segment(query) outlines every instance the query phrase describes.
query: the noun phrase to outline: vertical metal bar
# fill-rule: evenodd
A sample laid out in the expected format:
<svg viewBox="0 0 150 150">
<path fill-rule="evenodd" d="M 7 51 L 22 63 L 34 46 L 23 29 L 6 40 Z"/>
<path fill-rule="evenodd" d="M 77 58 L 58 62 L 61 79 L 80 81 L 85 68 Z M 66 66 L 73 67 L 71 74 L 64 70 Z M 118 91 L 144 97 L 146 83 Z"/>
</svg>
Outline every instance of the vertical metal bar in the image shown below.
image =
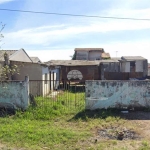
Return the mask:
<svg viewBox="0 0 150 150">
<path fill-rule="evenodd" d="M 50 79 L 50 91 L 51 89 L 51 70 L 49 73 L 49 79 L 50 77 L 49 81 Z"/>
<path fill-rule="evenodd" d="M 54 89 L 54 71 L 53 73 L 53 91 Z"/>
<path fill-rule="evenodd" d="M 75 85 L 75 110 L 76 108 L 76 83 Z"/>
</svg>

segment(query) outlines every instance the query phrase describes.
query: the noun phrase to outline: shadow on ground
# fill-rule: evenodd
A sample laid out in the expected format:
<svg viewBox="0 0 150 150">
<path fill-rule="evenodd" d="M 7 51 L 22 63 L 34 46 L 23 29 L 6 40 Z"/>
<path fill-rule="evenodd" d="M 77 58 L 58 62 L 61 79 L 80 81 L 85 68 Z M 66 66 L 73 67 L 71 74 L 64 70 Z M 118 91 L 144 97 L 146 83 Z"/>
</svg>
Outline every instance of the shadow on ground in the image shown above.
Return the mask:
<svg viewBox="0 0 150 150">
<path fill-rule="evenodd" d="M 86 121 L 89 118 L 97 118 L 104 119 L 110 116 L 113 117 L 119 117 L 123 119 L 134 120 L 150 120 L 150 111 L 148 110 L 143 110 L 139 111 L 135 110 L 136 111 L 127 110 L 123 112 L 121 111 L 123 110 L 115 109 L 99 109 L 95 110 L 84 110 L 78 113 L 72 118 L 68 121 L 81 119 Z"/>
<path fill-rule="evenodd" d="M 16 113 L 14 109 L 2 108 L 0 108 L 0 117 L 4 117 L 14 115 Z"/>
</svg>

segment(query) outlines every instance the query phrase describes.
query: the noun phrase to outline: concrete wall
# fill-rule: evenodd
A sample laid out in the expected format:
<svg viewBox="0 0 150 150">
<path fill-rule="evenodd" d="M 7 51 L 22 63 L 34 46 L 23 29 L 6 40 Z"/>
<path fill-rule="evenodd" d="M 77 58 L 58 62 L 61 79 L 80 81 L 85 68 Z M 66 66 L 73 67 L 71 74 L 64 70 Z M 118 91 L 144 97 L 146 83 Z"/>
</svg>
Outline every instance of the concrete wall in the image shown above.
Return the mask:
<svg viewBox="0 0 150 150">
<path fill-rule="evenodd" d="M 150 82 L 146 81 L 86 81 L 86 109 L 90 109 L 92 110 L 96 109 L 109 108 L 120 108 L 124 107 L 135 108 L 150 107 Z"/>
<path fill-rule="evenodd" d="M 27 108 L 29 103 L 28 98 L 28 89 L 29 87 L 28 80 L 24 81 L 14 81 L 8 82 L 10 81 L 4 82 L 0 82 L 0 107 L 11 108 L 12 108 L 19 109 L 17 108 L 25 109 Z"/>
</svg>

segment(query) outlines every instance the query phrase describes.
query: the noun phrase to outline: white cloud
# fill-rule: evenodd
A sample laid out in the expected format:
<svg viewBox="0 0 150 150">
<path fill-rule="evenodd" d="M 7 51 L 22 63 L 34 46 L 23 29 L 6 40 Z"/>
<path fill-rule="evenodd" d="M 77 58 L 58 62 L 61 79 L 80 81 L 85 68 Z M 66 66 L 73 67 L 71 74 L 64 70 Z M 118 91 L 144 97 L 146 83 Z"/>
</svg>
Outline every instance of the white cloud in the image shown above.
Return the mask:
<svg viewBox="0 0 150 150">
<path fill-rule="evenodd" d="M 13 0 L 0 0 L 0 4 L 12 1 L 15 1 Z"/>
<path fill-rule="evenodd" d="M 35 57 L 39 57 L 40 60 L 44 62 L 51 60 L 70 60 L 72 55 L 74 54 L 74 50 L 72 49 L 66 50 L 62 49 L 62 50 L 60 49 L 58 50 L 41 50 L 37 51 L 33 50 L 27 50 L 25 51 L 29 54 L 28 55 L 32 57 L 32 56 Z"/>
<path fill-rule="evenodd" d="M 116 43 L 110 43 L 106 45 L 107 44 L 100 46 L 104 48 L 105 52 L 109 52 L 111 56 L 112 57 L 116 57 L 116 53 L 117 55 L 117 57 L 126 56 L 142 56 L 144 57 L 150 61 L 150 42 L 148 41 L 139 41 L 135 42 L 130 42 L 122 43 L 124 42 Z M 26 51 L 29 55 L 30 56 L 36 56 L 40 58 L 43 62 L 51 60 L 67 60 L 71 59 L 71 57 L 74 53 L 74 49 L 69 49 L 67 50 L 61 49 L 57 50 L 38 50 L 40 51 L 34 50 L 26 50 Z M 83 47 L 99 47 L 99 45 L 93 45 L 87 44 L 86 46 L 84 45 L 80 46 Z M 116 52 L 117 50 L 117 54 Z"/>
<path fill-rule="evenodd" d="M 145 30 L 142 34 L 146 34 L 146 29 L 150 30 L 150 21 L 144 21 L 122 20 L 104 19 L 92 18 L 72 17 L 68 17 L 68 20 L 64 19 L 63 21 L 63 16 L 61 16 L 61 25 L 60 23 L 59 16 L 56 17 L 59 21 L 51 19 L 51 16 L 47 17 L 48 19 L 43 23 L 41 20 L 43 16 L 38 15 L 29 17 L 25 14 L 20 14 L 16 22 L 17 30 L 13 28 L 14 32 L 4 33 L 5 37 L 4 42 L 5 42 L 4 49 L 9 49 L 31 47 L 27 52 L 33 56 L 37 56 L 43 60 L 43 61 L 47 61 L 51 59 L 70 59 L 69 55 L 70 56 L 73 52 L 74 47 L 65 51 L 60 45 L 60 42 L 64 41 L 66 44 L 68 39 L 74 39 L 74 37 L 80 37 L 84 38 L 84 34 L 88 34 L 101 33 L 105 34 L 105 33 L 121 31 L 129 32 L 133 30 L 135 31 L 140 30 Z M 145 1 L 138 0 L 134 0 L 126 1 L 122 0 L 118 1 L 119 0 L 114 0 L 113 6 L 105 11 L 98 13 L 97 11 L 97 15 L 102 16 L 108 16 L 134 18 L 149 18 L 150 11 L 150 7 L 143 7 L 142 10 L 139 6 L 142 4 L 149 5 L 149 0 L 143 0 Z M 127 55 L 140 55 L 146 57 L 149 55 L 150 43 L 147 39 L 141 39 L 144 41 L 137 41 L 136 36 L 132 42 L 117 42 L 120 41 L 119 37 L 115 37 L 117 43 L 109 43 L 105 45 L 101 45 L 106 51 L 110 52 L 111 55 L 115 57 L 116 55 L 116 51 L 118 51 L 117 56 Z M 91 42 L 86 44 L 87 45 L 82 45 L 82 42 L 78 44 L 82 47 L 99 47 L 99 42 L 97 45 L 93 44 L 95 39 L 91 38 Z M 28 0 L 27 6 L 22 9 L 27 9 L 32 10 L 33 8 L 40 9 L 41 5 L 36 6 Z M 54 50 L 52 47 L 53 42 L 59 47 Z M 39 46 L 46 50 L 39 51 L 35 51 Z M 24 28 L 24 26 L 30 26 L 31 23 L 32 28 Z M 0 0 L 0 3 L 5 1 L 12 1 L 10 0 Z M 41 22 L 40 27 L 38 23 L 39 21 Z M 17 29 L 21 27 L 22 30 Z M 47 50 L 49 46 L 50 51 Z M 47 24 L 53 24 L 51 25 L 45 25 Z M 37 0 L 33 0 L 34 2 Z M 41 7 L 44 8 L 45 6 Z M 74 43 L 71 44 L 74 45 Z"/>
<path fill-rule="evenodd" d="M 68 38 L 72 38 L 75 36 L 80 36 L 80 34 L 87 33 L 103 33 L 113 31 L 128 31 L 135 30 L 150 29 L 150 21 L 135 21 L 127 20 L 129 21 L 122 20 L 124 21 L 118 20 L 109 20 L 111 21 L 103 22 L 93 22 L 90 24 L 80 25 L 76 26 L 70 25 L 70 26 L 62 24 L 63 25 L 49 26 L 43 26 L 35 28 L 21 30 L 15 31 L 17 32 L 4 33 L 5 37 L 5 40 L 8 45 L 22 45 L 20 44 L 25 45 L 47 45 L 47 46 L 54 42 L 58 42 L 58 43 L 62 40 L 67 40 Z M 11 42 L 11 43 L 9 42 L 10 40 Z"/>
</svg>

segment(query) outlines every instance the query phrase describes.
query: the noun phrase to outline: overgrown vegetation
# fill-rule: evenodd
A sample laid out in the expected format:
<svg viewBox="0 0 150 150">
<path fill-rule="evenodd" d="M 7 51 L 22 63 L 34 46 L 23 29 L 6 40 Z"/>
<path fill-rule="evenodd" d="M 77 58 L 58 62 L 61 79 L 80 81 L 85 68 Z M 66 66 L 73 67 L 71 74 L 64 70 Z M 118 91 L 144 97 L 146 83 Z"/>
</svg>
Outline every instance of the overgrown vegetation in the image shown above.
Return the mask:
<svg viewBox="0 0 150 150">
<path fill-rule="evenodd" d="M 14 115 L 8 116 L 4 118 L 0 118 L 0 141 L 9 148 L 9 146 L 14 147 L 15 149 L 19 148 L 37 150 L 50 149 L 59 150 L 57 149 L 66 150 L 94 150 L 96 149 L 101 150 L 105 149 L 124 150 L 132 147 L 133 149 L 136 148 L 137 141 L 123 141 L 99 139 L 97 132 L 100 129 L 107 128 L 111 126 L 127 126 L 134 129 L 134 125 L 130 124 L 125 120 L 120 118 L 117 111 L 109 109 L 110 110 L 106 110 L 84 111 L 84 93 L 80 92 L 75 94 L 71 92 L 64 92 L 59 94 L 55 97 L 48 97 L 44 98 L 42 97 L 38 97 L 35 99 L 37 103 L 37 107 L 31 107 L 27 110 L 25 112 L 19 111 Z M 149 142 L 141 142 L 138 148 L 141 150 L 149 146 Z"/>
</svg>

